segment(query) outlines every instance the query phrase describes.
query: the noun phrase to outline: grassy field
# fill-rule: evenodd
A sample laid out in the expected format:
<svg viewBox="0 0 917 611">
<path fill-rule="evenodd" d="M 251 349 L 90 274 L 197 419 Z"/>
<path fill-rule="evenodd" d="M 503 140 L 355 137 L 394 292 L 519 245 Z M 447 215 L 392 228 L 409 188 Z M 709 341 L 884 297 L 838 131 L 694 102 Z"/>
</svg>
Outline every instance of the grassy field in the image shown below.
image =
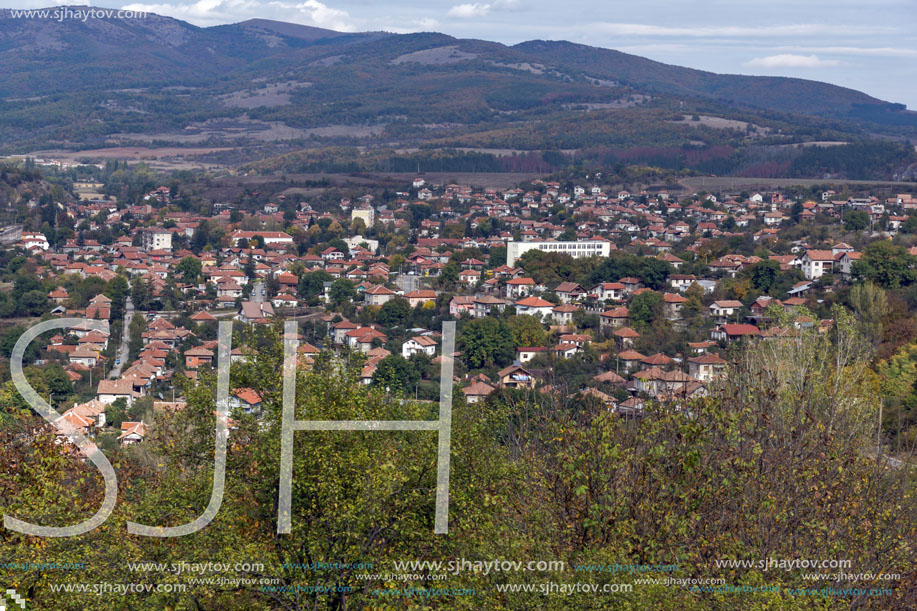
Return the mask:
<svg viewBox="0 0 917 611">
<path fill-rule="evenodd" d="M 738 189 L 743 190 L 767 190 L 800 185 L 808 187 L 815 185 L 855 185 L 859 186 L 874 185 L 881 187 L 899 187 L 902 192 L 912 192 L 917 191 L 917 183 L 913 182 L 889 181 L 871 181 L 832 179 L 808 179 L 800 178 L 778 179 L 770 179 L 722 176 L 711 177 L 694 177 L 682 179 L 677 182 L 683 187 L 683 193 L 692 193 L 700 191 L 714 191 Z"/>
</svg>

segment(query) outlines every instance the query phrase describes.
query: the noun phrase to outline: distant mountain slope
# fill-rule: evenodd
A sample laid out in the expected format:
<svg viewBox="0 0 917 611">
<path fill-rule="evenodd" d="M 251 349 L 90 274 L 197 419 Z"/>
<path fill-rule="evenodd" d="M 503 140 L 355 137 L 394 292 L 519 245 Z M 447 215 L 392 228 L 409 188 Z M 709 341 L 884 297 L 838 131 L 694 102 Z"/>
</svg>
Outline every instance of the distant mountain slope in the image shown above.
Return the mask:
<svg viewBox="0 0 917 611">
<path fill-rule="evenodd" d="M 460 39 L 437 33 L 393 34 L 381 32 L 348 33 L 262 19 L 206 28 L 150 13 L 143 19 L 14 19 L 8 9 L 0 13 L 0 148 L 11 153 L 55 147 L 86 148 L 157 141 L 175 144 L 262 145 L 284 139 L 317 148 L 331 144 L 403 147 L 477 147 L 530 150 L 635 147 L 734 147 L 790 144 L 797 136 L 809 140 L 846 140 L 878 134 L 899 139 L 917 137 L 917 113 L 850 89 L 799 79 L 718 74 L 664 64 L 633 55 L 566 42 L 531 41 L 512 46 L 482 40 Z M 683 114 L 713 116 L 713 121 L 683 122 Z"/>
<path fill-rule="evenodd" d="M 866 107 L 873 107 L 873 117 L 878 110 L 890 113 L 902 110 L 902 106 L 882 101 L 855 90 L 816 81 L 794 78 L 719 74 L 666 64 L 614 50 L 593 47 L 562 41 L 549 41 L 537 40 L 517 44 L 512 48 L 545 62 L 577 69 L 596 78 L 614 79 L 638 89 L 712 99 L 724 102 L 787 112 L 846 118 L 871 115 L 861 111 Z"/>
<path fill-rule="evenodd" d="M 258 31 L 282 36 L 288 38 L 295 38 L 311 42 L 322 39 L 342 37 L 342 32 L 327 29 L 266 19 L 251 19 L 227 26 L 218 26 L 222 28 L 237 28 L 243 30 Z"/>
<path fill-rule="evenodd" d="M 0 12 L 0 89 L 5 97 L 45 95 L 52 93 L 99 88 L 113 89 L 165 85 L 205 86 L 248 63 L 273 56 L 283 56 L 310 45 L 332 42 L 342 47 L 357 41 L 379 38 L 381 34 L 351 34 L 267 20 L 253 20 L 231 25 L 201 28 L 179 20 L 152 14 L 136 19 L 69 19 L 13 18 L 10 10 L 6 9 Z M 85 10 L 89 7 L 68 7 L 74 10 Z"/>
</svg>

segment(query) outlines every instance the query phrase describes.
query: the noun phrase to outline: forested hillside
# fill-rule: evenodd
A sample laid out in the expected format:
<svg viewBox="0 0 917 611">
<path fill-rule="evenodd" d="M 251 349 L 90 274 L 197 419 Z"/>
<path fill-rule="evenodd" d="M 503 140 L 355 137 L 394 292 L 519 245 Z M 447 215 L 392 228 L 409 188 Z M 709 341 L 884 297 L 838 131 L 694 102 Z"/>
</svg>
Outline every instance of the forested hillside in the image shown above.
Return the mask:
<svg viewBox="0 0 917 611">
<path fill-rule="evenodd" d="M 832 333 L 805 332 L 783 341 L 752 344 L 739 353 L 725 380 L 681 411 L 655 407 L 641 420 L 622 419 L 588 398 L 560 400 L 516 390 L 500 390 L 481 404 L 456 403 L 452 431 L 449 534 L 433 535 L 436 438 L 419 432 L 302 432 L 295 435 L 292 535 L 275 535 L 281 416 L 281 348 L 278 329 L 246 340 L 260 346 L 256 361 L 232 366 L 232 386 L 253 388 L 265 398 L 266 426 L 240 413 L 230 434 L 226 491 L 217 519 L 197 534 L 160 541 L 125 534 L 126 520 L 163 526 L 188 522 L 201 513 L 210 495 L 213 473 L 214 377 L 188 389 L 188 408 L 157 421 L 151 445 L 117 450 L 111 459 L 119 472 L 120 500 L 112 518 L 101 528 L 79 539 L 34 539 L 3 529 L 2 544 L 19 561 L 65 561 L 78 551 L 86 569 L 50 574 L 3 572 L 41 608 L 82 609 L 81 597 L 52 593 L 46 582 L 130 581 L 138 578 L 128 565 L 140 559 L 169 564 L 179 562 L 265 563 L 237 576 L 278 579 L 271 586 L 211 586 L 188 595 L 156 593 L 133 598 L 131 608 L 280 609 L 389 607 L 377 588 L 401 588 L 404 583 L 363 581 L 357 569 L 300 568 L 318 562 L 390 573 L 396 561 L 453 558 L 521 558 L 564 562 L 563 570 L 484 574 L 456 570 L 435 585 L 474 593 L 423 600 L 425 608 L 569 609 L 566 599 L 535 593 L 502 594 L 500 584 L 539 584 L 545 580 L 635 584 L 632 593 L 576 598 L 576 609 L 847 609 L 852 599 L 797 595 L 795 588 L 815 587 L 796 572 L 718 567 L 718 562 L 775 558 L 844 558 L 861 573 L 913 566 L 915 502 L 912 472 L 880 465 L 870 454 L 878 410 L 874 379 L 866 365 L 872 352 L 859 323 L 839 309 Z M 36 423 L 26 416 L 1 432 L 0 468 L 13 476 L 2 481 L 3 512 L 46 524 L 75 523 L 94 512 L 103 491 L 96 471 L 57 453 L 51 434 L 27 445 L 19 435 Z M 361 356 L 339 361 L 324 356 L 298 375 L 296 417 L 315 419 L 434 419 L 436 404 L 391 401 L 377 388 L 358 384 Z M 617 563 L 674 566 L 669 579 L 722 577 L 744 594 L 642 583 L 642 576 L 581 569 Z M 917 594 L 913 571 L 896 582 L 894 596 L 853 598 L 860 609 L 907 609 Z M 180 584 L 192 576 L 146 569 L 141 575 L 153 584 Z M 121 609 L 119 598 L 91 598 L 95 609 Z"/>
<path fill-rule="evenodd" d="M 151 14 L 142 19 L 71 19 L 58 23 L 48 19 L 0 19 L 0 46 L 5 68 L 0 80 L 5 95 L 0 102 L 0 151 L 20 153 L 51 148 L 83 150 L 113 146 L 202 146 L 234 149 L 223 157 L 249 162 L 280 153 L 345 146 L 396 150 L 466 148 L 499 149 L 501 156 L 562 152 L 585 163 L 662 160 L 665 168 L 765 176 L 789 168 L 796 150 L 780 148 L 801 143 L 874 141 L 899 143 L 917 136 L 917 113 L 853 90 L 808 80 L 716 74 L 657 62 L 621 52 L 563 42 L 532 41 L 513 46 L 430 33 L 396 35 L 376 32 L 348 34 L 262 20 L 205 28 Z M 902 169 L 882 166 L 867 170 L 869 178 L 888 178 Z M 490 165 L 501 171 L 519 166 L 513 159 L 499 159 Z M 792 172 L 819 172 L 819 164 L 796 165 Z"/>
</svg>

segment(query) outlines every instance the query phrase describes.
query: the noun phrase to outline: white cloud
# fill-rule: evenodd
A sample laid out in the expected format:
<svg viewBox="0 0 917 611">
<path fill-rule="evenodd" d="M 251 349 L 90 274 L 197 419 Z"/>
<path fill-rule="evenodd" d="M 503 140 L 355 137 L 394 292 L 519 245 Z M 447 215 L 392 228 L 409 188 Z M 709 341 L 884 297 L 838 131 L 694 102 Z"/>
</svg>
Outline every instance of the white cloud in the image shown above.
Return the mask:
<svg viewBox="0 0 917 611">
<path fill-rule="evenodd" d="M 126 10 L 143 11 L 176 18 L 200 25 L 211 25 L 236 21 L 240 21 L 256 14 L 258 9 L 258 3 L 245 0 L 199 0 L 189 4 L 178 3 L 174 4 L 165 3 L 157 4 L 136 3 L 128 4 L 122 7 Z"/>
<path fill-rule="evenodd" d="M 406 23 L 400 22 L 395 25 L 387 24 L 380 28 L 378 28 L 384 31 L 399 34 L 406 34 L 420 32 L 429 32 L 439 30 L 440 24 L 436 19 L 427 17 L 410 20 Z"/>
<path fill-rule="evenodd" d="M 157 4 L 135 3 L 124 5 L 125 10 L 143 11 L 176 18 L 198 25 L 205 26 L 238 22 L 253 18 L 270 18 L 341 31 L 354 31 L 358 29 L 354 21 L 346 11 L 333 8 L 317 0 L 309 0 L 296 4 L 282 1 L 260 2 L 253 0 L 198 0 L 190 4 L 178 3 L 163 3 Z"/>
<path fill-rule="evenodd" d="M 332 8 L 316 0 L 309 0 L 296 6 L 297 9 L 307 14 L 313 23 L 317 26 L 339 31 L 352 31 L 355 29 L 351 21 L 350 16 L 346 11 Z"/>
<path fill-rule="evenodd" d="M 488 14 L 491 8 L 491 4 L 471 3 L 466 3 L 464 4 L 456 5 L 451 7 L 447 14 L 451 17 L 464 18 L 482 17 Z"/>
<path fill-rule="evenodd" d="M 806 36 L 822 34 L 841 35 L 858 35 L 887 33 L 890 29 L 864 26 L 840 26 L 825 24 L 798 24 L 754 27 L 748 26 L 713 26 L 675 27 L 633 23 L 600 22 L 588 27 L 596 31 L 607 34 L 623 36 L 672 36 L 697 38 L 716 37 L 781 37 Z"/>
<path fill-rule="evenodd" d="M 677 43 L 647 43 L 649 44 L 625 45 L 616 45 L 614 48 L 619 51 L 632 54 L 663 53 L 686 53 L 696 51 L 698 47 L 695 45 L 688 45 Z"/>
<path fill-rule="evenodd" d="M 813 52 L 832 53 L 846 55 L 868 56 L 891 57 L 917 57 L 917 49 L 901 47 L 862 47 L 840 46 L 826 46 L 822 47 L 808 46 L 782 46 L 774 49 L 784 51 Z"/>
<path fill-rule="evenodd" d="M 439 23 L 436 19 L 432 18 L 421 18 L 413 21 L 412 23 L 420 27 L 429 29 L 439 27 Z"/>
<path fill-rule="evenodd" d="M 840 65 L 840 62 L 833 60 L 824 60 L 815 55 L 778 54 L 770 56 L 755 58 L 745 63 L 746 67 L 773 68 L 812 68 L 831 67 Z"/>
</svg>

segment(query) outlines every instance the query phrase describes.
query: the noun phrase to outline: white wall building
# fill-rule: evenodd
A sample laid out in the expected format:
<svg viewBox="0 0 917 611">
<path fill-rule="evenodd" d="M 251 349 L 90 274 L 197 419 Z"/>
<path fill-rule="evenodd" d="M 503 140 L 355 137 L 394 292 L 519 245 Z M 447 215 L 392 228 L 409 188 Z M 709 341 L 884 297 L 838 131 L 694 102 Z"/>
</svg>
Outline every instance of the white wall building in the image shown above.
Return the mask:
<svg viewBox="0 0 917 611">
<path fill-rule="evenodd" d="M 158 250 L 163 250 L 170 251 L 172 248 L 172 233 L 167 229 L 159 227 L 151 227 L 141 230 L 141 241 L 143 249 L 147 251 Z"/>
<path fill-rule="evenodd" d="M 231 241 L 234 246 L 238 246 L 239 240 L 244 239 L 250 241 L 253 237 L 260 236 L 263 240 L 266 246 L 277 244 L 293 245 L 293 237 L 284 232 L 270 231 L 249 231 L 237 230 L 231 236 Z"/>
<path fill-rule="evenodd" d="M 375 217 L 375 210 L 370 206 L 362 206 L 351 210 L 351 221 L 355 220 L 358 218 L 362 219 L 366 228 L 373 228 Z"/>
<path fill-rule="evenodd" d="M 608 257 L 610 253 L 610 242 L 599 240 L 591 240 L 564 242 L 558 241 L 540 241 L 518 242 L 512 240 L 507 242 L 507 266 L 513 267 L 517 259 L 530 250 L 540 250 L 546 252 L 555 252 L 569 255 L 574 258 L 598 256 L 603 257 Z"/>
<path fill-rule="evenodd" d="M 41 233 L 23 232 L 21 235 L 20 242 L 25 249 L 30 250 L 35 248 L 39 248 L 42 250 L 48 250 L 50 245 L 45 235 Z"/>
<path fill-rule="evenodd" d="M 406 359 L 418 353 L 423 353 L 431 357 L 435 356 L 436 342 L 433 338 L 426 336 L 416 336 L 403 343 L 402 348 L 402 357 Z"/>
<path fill-rule="evenodd" d="M 830 250 L 810 250 L 805 253 L 801 259 L 803 273 L 807 280 L 814 280 L 819 278 L 826 273 L 831 273 L 833 269 L 834 259 L 834 253 Z"/>
</svg>

